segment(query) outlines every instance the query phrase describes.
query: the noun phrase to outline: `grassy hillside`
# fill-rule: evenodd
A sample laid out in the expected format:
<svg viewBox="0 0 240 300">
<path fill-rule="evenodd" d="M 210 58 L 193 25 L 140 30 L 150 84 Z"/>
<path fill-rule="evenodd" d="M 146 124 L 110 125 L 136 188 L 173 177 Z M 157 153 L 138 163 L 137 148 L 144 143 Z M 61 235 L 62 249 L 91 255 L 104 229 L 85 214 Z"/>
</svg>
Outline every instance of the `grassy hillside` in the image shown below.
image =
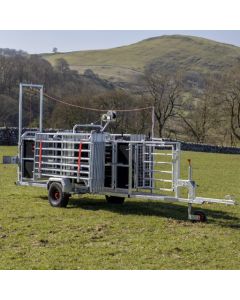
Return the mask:
<svg viewBox="0 0 240 300">
<path fill-rule="evenodd" d="M 152 65 L 162 69 L 173 70 L 177 68 L 181 68 L 185 71 L 202 73 L 219 71 L 236 63 L 237 59 L 240 58 L 240 48 L 232 45 L 225 44 L 202 38 L 187 36 L 174 35 L 172 36 L 165 36 L 152 38 L 127 46 L 104 50 L 84 51 L 43 55 L 43 57 L 53 64 L 60 57 L 66 59 L 73 69 L 77 70 L 82 74 L 86 68 L 90 68 L 99 75 L 109 80 L 116 81 L 134 81 L 139 74 L 141 74 L 146 66 Z"/>
<path fill-rule="evenodd" d="M 44 189 L 27 187 L 18 187 L 13 183 L 16 179 L 16 165 L 0 165 L 0 247 L 1 251 L 0 264 L 0 269 L 240 269 L 240 253 L 239 232 L 240 206 L 210 205 L 205 204 L 201 208 L 208 214 L 208 223 L 193 223 L 187 220 L 187 207 L 183 204 L 175 204 L 152 201 L 127 199 L 126 203 L 122 206 L 115 206 L 107 204 L 103 197 L 82 196 L 73 198 L 66 209 L 51 208 L 48 203 L 47 193 Z M 198 195 L 213 197 L 224 197 L 225 193 L 235 194 L 236 199 L 240 199 L 239 173 L 240 163 L 238 155 L 228 155 L 200 153 L 182 152 L 182 176 L 187 177 L 186 158 L 192 158 L 194 169 L 194 177 L 198 184 Z M 0 147 L 0 155 L 13 155 L 16 151 L 16 147 Z"/>
</svg>

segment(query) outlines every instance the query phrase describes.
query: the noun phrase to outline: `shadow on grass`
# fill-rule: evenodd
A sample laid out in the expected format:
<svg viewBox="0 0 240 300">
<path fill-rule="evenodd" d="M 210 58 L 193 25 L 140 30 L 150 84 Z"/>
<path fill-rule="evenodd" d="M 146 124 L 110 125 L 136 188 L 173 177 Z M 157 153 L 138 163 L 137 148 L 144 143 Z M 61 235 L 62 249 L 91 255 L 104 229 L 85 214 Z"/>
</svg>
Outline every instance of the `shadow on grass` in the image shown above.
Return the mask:
<svg viewBox="0 0 240 300">
<path fill-rule="evenodd" d="M 67 209 L 71 209 L 80 208 L 86 210 L 96 211 L 101 210 L 109 211 L 120 214 L 125 215 L 155 216 L 189 222 L 187 218 L 187 205 L 185 204 L 175 203 L 175 204 L 164 202 L 159 201 L 135 200 L 126 199 L 124 205 L 115 204 L 111 204 L 107 203 L 104 199 L 79 198 L 79 199 L 70 198 L 69 203 Z M 208 218 L 208 223 L 216 224 L 225 227 L 236 229 L 240 229 L 240 219 L 237 217 L 229 215 L 228 213 L 220 210 L 206 208 L 204 205 L 200 206 L 195 205 L 192 210 L 203 210 L 206 214 Z M 43 200 L 48 201 L 48 196 L 39 196 L 36 198 Z"/>
<path fill-rule="evenodd" d="M 93 211 L 104 210 L 113 212 L 124 215 L 156 216 L 160 217 L 169 218 L 182 221 L 187 221 L 187 205 L 183 204 L 179 204 L 165 203 L 159 201 L 153 202 L 154 201 L 134 200 L 126 200 L 123 205 L 113 204 L 109 204 L 103 199 L 79 198 L 81 199 L 70 199 L 68 209 L 81 208 L 85 210 L 89 210 Z M 240 225 L 239 218 L 230 215 L 226 212 L 218 210 L 213 210 L 205 208 L 204 205 L 193 207 L 193 211 L 196 210 L 203 210 L 206 214 L 208 218 L 208 223 L 212 223 L 223 226 L 229 227 L 235 229 L 239 229 Z"/>
</svg>

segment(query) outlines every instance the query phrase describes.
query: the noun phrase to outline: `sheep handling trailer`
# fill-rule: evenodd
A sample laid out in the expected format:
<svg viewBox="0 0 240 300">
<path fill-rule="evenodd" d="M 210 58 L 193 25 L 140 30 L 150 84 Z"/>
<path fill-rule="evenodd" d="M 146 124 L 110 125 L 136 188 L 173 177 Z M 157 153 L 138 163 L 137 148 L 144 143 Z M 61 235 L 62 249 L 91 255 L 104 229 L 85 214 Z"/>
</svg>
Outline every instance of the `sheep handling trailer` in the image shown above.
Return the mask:
<svg viewBox="0 0 240 300">
<path fill-rule="evenodd" d="M 23 186 L 34 186 L 47 188 L 49 201 L 52 207 L 66 207 L 72 194 L 92 194 L 105 195 L 107 202 L 111 204 L 122 204 L 125 198 L 137 198 L 175 202 L 183 202 L 188 204 L 188 220 L 206 222 L 206 214 L 202 211 L 192 211 L 192 204 L 214 203 L 234 205 L 235 201 L 231 199 L 219 199 L 196 197 L 196 185 L 192 178 L 192 169 L 190 160 L 188 179 L 180 179 L 180 142 L 168 142 L 152 137 L 150 138 L 140 134 L 110 134 L 105 131 L 110 122 L 114 121 L 117 115 L 113 110 L 106 113 L 102 119 L 102 125 L 87 124 L 74 126 L 72 131 L 44 132 L 42 127 L 43 107 L 43 85 L 20 84 L 19 101 L 19 131 L 18 154 L 15 160 L 18 165 L 18 177 L 17 184 Z M 40 108 L 39 131 L 29 131 L 22 133 L 22 105 L 24 88 L 38 89 L 40 97 Z M 182 188 L 186 188 L 189 194 L 186 198 L 179 196 Z M 14 158 L 5 157 L 5 162 L 14 162 Z"/>
</svg>

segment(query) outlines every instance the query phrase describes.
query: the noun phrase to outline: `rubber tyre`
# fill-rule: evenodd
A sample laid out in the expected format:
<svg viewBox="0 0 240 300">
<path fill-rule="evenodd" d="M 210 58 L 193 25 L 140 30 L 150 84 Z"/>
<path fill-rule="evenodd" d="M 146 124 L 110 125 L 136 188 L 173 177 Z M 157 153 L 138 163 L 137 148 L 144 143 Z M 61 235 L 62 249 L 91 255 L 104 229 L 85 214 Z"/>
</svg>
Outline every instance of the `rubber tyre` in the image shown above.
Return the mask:
<svg viewBox="0 0 240 300">
<path fill-rule="evenodd" d="M 52 182 L 49 188 L 48 195 L 48 199 L 51 206 L 56 207 L 66 207 L 68 203 L 70 195 L 66 193 L 63 193 L 61 184 L 56 182 Z"/>
<path fill-rule="evenodd" d="M 106 196 L 106 199 L 107 203 L 112 204 L 123 204 L 125 200 L 125 199 L 124 197 L 110 196 Z"/>
<path fill-rule="evenodd" d="M 200 217 L 200 220 L 195 220 L 195 222 L 206 222 L 207 220 L 206 214 L 202 211 L 196 211 L 192 214 L 197 215 Z"/>
</svg>

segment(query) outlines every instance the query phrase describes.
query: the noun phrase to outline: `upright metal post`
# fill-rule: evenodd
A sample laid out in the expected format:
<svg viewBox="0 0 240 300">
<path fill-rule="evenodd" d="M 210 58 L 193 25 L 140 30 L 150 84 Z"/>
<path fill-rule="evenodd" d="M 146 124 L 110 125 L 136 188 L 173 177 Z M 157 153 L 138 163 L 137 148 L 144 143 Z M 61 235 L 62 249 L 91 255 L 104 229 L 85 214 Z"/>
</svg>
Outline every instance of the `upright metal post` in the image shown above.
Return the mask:
<svg viewBox="0 0 240 300">
<path fill-rule="evenodd" d="M 39 124 L 39 132 L 41 133 L 43 129 L 43 87 L 41 87 L 40 90 L 40 109 Z"/>
<path fill-rule="evenodd" d="M 152 131 L 151 129 L 152 133 L 152 140 L 154 138 L 154 134 L 155 120 L 155 108 L 153 105 L 152 110 Z"/>
<path fill-rule="evenodd" d="M 189 163 L 188 170 L 188 180 L 192 181 L 192 170 L 191 159 L 188 159 L 188 165 Z"/>
<path fill-rule="evenodd" d="M 18 173 L 18 182 L 20 182 L 22 178 L 21 173 L 22 161 L 21 148 L 21 144 L 22 126 L 22 110 L 23 92 L 23 88 L 21 83 L 20 82 L 19 89 L 19 118 L 18 135 Z"/>
<path fill-rule="evenodd" d="M 180 178 L 180 161 L 181 147 L 180 143 L 176 143 L 175 158 L 175 171 L 173 175 L 174 176 L 175 192 L 175 197 L 178 198 L 180 197 L 180 186 L 178 185 L 178 181 Z"/>
<path fill-rule="evenodd" d="M 133 155 L 132 151 L 133 147 L 132 149 L 132 144 L 129 143 L 129 172 L 128 177 L 129 175 L 128 182 L 128 195 L 131 195 L 132 193 L 132 160 L 133 158 L 132 153 Z"/>
<path fill-rule="evenodd" d="M 188 159 L 188 165 L 189 163 L 188 170 L 188 180 L 192 181 L 192 170 L 191 159 Z M 190 203 L 192 202 L 188 203 L 188 219 L 191 220 L 193 219 L 192 212 L 192 203 Z M 190 195 L 190 191 L 188 189 L 188 199 L 191 200 L 192 200 L 192 195 Z"/>
<path fill-rule="evenodd" d="M 19 129 L 18 134 L 18 146 L 20 147 L 21 142 L 22 126 L 22 100 L 23 100 L 22 98 L 23 94 L 22 96 L 23 89 L 22 85 L 20 82 L 19 89 L 19 124 L 18 131 Z"/>
<path fill-rule="evenodd" d="M 23 123 L 22 125 L 23 106 L 22 108 L 23 100 L 23 91 L 24 87 L 36 88 L 40 90 L 40 108 L 39 127 L 39 131 L 42 132 L 43 126 L 42 117 L 43 119 L 43 85 L 31 84 L 24 83 L 20 83 L 19 86 L 19 122 L 18 131 L 19 129 L 18 136 L 18 181 L 21 182 L 22 180 L 22 155 L 23 149 L 21 146 L 21 142 Z"/>
<path fill-rule="evenodd" d="M 192 203 L 188 203 L 188 219 L 191 220 L 193 219 L 192 212 Z"/>
</svg>

